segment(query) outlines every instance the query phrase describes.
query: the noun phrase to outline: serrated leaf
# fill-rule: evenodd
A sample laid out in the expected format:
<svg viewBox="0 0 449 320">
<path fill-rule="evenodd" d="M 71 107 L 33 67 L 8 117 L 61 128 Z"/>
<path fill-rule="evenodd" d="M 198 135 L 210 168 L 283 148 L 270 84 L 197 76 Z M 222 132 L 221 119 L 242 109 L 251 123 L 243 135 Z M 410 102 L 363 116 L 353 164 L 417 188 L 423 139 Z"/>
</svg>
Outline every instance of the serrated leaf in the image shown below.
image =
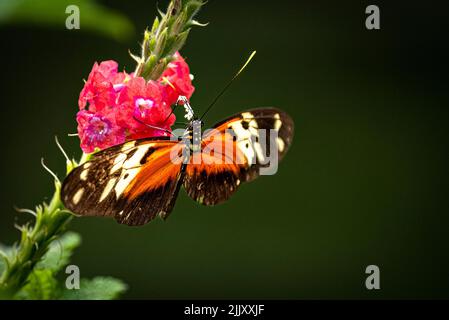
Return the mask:
<svg viewBox="0 0 449 320">
<path fill-rule="evenodd" d="M 69 263 L 70 258 L 72 255 L 74 250 L 80 245 L 81 241 L 80 235 L 74 232 L 67 232 L 58 239 L 52 242 L 49 249 L 40 262 L 36 266 L 37 269 L 46 269 L 51 270 L 55 273 L 60 270 Z"/>
<path fill-rule="evenodd" d="M 92 279 L 81 279 L 80 284 L 80 289 L 75 289 L 71 290 L 67 289 L 64 289 L 60 298 L 64 300 L 110 300 L 118 298 L 119 296 L 127 290 L 127 285 L 122 281 L 118 279 L 110 277 L 96 277 Z"/>
<path fill-rule="evenodd" d="M 51 270 L 45 269 L 47 270 L 34 270 L 28 278 L 27 284 L 17 293 L 15 298 L 29 300 L 43 300 L 56 299 L 58 295 L 58 284 Z"/>
</svg>

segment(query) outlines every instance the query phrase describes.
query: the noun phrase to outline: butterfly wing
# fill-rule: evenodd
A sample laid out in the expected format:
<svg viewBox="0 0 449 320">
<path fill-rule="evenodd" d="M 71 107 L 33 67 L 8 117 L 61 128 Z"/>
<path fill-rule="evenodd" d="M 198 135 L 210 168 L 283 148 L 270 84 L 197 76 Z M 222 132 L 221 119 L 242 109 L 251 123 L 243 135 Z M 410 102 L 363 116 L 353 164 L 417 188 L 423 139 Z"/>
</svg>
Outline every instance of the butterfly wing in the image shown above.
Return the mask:
<svg viewBox="0 0 449 320">
<path fill-rule="evenodd" d="M 293 121 L 289 115 L 279 109 L 271 108 L 261 108 L 247 111 L 230 117 L 215 125 L 212 131 L 204 134 L 201 146 L 201 162 L 195 161 L 194 155 L 189 159 L 184 180 L 184 187 L 191 198 L 205 205 L 214 205 L 227 200 L 237 189 L 241 183 L 251 181 L 260 175 L 262 171 L 273 165 L 267 161 L 270 157 L 270 151 L 275 150 L 277 157 L 276 161 L 282 159 L 286 153 L 292 141 L 294 130 Z M 270 130 L 274 133 L 273 137 L 269 135 Z M 266 132 L 265 136 L 261 132 Z"/>
<path fill-rule="evenodd" d="M 95 154 L 91 160 L 74 169 L 64 181 L 61 192 L 61 197 L 66 208 L 79 215 L 96 216 L 110 216 L 115 218 L 119 223 L 136 226 L 145 224 L 158 215 L 165 218 L 173 208 L 182 179 L 183 172 L 181 160 L 178 164 L 171 160 L 172 152 L 180 155 L 184 146 L 177 142 L 162 138 L 152 138 L 132 141 L 106 149 Z"/>
</svg>

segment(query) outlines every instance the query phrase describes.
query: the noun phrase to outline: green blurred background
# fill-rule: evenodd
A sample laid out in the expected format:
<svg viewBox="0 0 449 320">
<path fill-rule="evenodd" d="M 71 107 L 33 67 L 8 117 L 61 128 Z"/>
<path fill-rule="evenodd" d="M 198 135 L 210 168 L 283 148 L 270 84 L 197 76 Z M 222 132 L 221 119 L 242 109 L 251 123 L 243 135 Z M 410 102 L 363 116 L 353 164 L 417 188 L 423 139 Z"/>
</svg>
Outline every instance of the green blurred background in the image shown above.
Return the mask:
<svg viewBox="0 0 449 320">
<path fill-rule="evenodd" d="M 195 77 L 192 104 L 199 113 L 205 108 L 253 49 L 258 51 L 254 61 L 210 113 L 207 120 L 210 125 L 228 115 L 256 106 L 277 106 L 287 111 L 295 119 L 296 131 L 292 147 L 275 176 L 263 177 L 241 188 L 229 202 L 215 207 L 204 207 L 194 202 L 181 192 L 174 211 L 166 222 L 158 220 L 139 228 L 131 228 L 103 218 L 75 218 L 71 225 L 72 229 L 82 234 L 83 242 L 72 261 L 80 267 L 82 276 L 111 275 L 122 279 L 131 286 L 124 298 L 449 298 L 448 139 L 448 12 L 440 3 L 400 1 L 395 4 L 377 3 L 381 10 L 381 31 L 368 31 L 365 27 L 365 7 L 371 3 L 360 1 L 339 3 L 319 1 L 211 1 L 199 13 L 198 20 L 210 23 L 206 28 L 193 29 L 183 52 Z M 52 179 L 40 166 L 40 157 L 62 177 L 65 161 L 53 142 L 56 134 L 70 154 L 78 159 L 80 152 L 77 138 L 65 136 L 76 131 L 75 117 L 78 95 L 94 61 L 113 59 L 129 72 L 135 68 L 127 49 L 137 52 L 144 28 L 152 22 L 156 13 L 156 2 L 149 1 L 97 1 L 111 11 L 103 15 L 81 12 L 81 30 L 65 30 L 65 13 L 57 10 L 53 18 L 31 21 L 26 18 L 4 19 L 0 29 L 2 44 L 1 122 L 2 150 L 1 164 L 0 241 L 11 245 L 20 235 L 12 224 L 25 222 L 30 217 L 14 212 L 13 206 L 31 207 L 52 194 Z M 364 286 L 366 265 L 379 265 L 381 273 L 381 290 L 368 291 Z M 57 3 L 62 8 L 77 1 L 62 0 Z M 83 29 L 83 13 L 90 18 Z M 165 8 L 167 1 L 159 1 L 159 8 Z"/>
</svg>

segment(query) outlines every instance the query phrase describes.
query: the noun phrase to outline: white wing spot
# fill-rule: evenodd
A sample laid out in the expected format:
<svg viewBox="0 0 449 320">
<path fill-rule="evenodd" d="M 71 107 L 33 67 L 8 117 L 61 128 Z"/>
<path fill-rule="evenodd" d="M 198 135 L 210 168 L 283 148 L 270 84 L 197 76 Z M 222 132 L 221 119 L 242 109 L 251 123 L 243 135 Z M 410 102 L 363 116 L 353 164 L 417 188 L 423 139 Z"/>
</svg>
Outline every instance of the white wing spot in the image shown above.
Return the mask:
<svg viewBox="0 0 449 320">
<path fill-rule="evenodd" d="M 239 148 L 244 154 L 247 160 L 249 165 L 255 164 L 253 163 L 255 154 L 252 146 L 248 141 L 242 140 L 244 141 L 238 141 L 237 144 Z"/>
<path fill-rule="evenodd" d="M 109 180 L 106 186 L 103 191 L 99 200 L 99 202 L 102 202 L 109 194 L 113 188 L 117 179 L 118 178 L 113 178 Z"/>
<path fill-rule="evenodd" d="M 277 112 L 274 117 L 276 119 L 274 123 L 274 128 L 276 131 L 280 131 L 278 130 L 280 129 L 282 125 L 282 121 L 280 120 L 280 116 Z"/>
<path fill-rule="evenodd" d="M 87 180 L 88 173 L 88 169 L 84 169 L 81 173 L 80 175 L 80 179 L 83 181 Z"/>
<path fill-rule="evenodd" d="M 145 155 L 148 150 L 152 145 L 150 144 L 146 144 L 148 145 L 143 145 L 137 148 L 137 151 L 133 154 L 131 158 L 127 160 L 123 163 L 123 168 L 126 169 L 132 168 L 140 166 L 140 162 L 141 160 Z"/>
<path fill-rule="evenodd" d="M 140 168 L 134 168 L 132 169 L 124 170 L 121 174 L 120 178 L 118 182 L 115 187 L 116 197 L 118 199 L 129 184 L 134 178 L 140 170 Z"/>
<path fill-rule="evenodd" d="M 111 169 L 110 174 L 112 174 L 118 170 L 122 167 L 123 163 L 127 158 L 127 156 L 125 153 L 121 153 L 114 159 L 114 163 L 112 168 Z"/>
<path fill-rule="evenodd" d="M 249 112 L 244 112 L 241 114 L 244 119 L 252 119 L 255 117 Z"/>
<path fill-rule="evenodd" d="M 258 125 L 253 115 L 249 112 L 245 112 L 241 114 L 243 121 L 248 121 L 248 129 L 243 128 L 241 121 L 235 122 L 228 126 L 236 133 L 237 139 L 237 144 L 239 148 L 244 154 L 247 160 L 249 165 L 255 164 L 254 163 L 256 152 L 258 158 L 264 161 L 264 157 L 260 145 L 257 145 L 258 148 L 255 148 L 251 142 L 251 137 L 259 137 Z"/>
<path fill-rule="evenodd" d="M 277 138 L 277 143 L 278 149 L 280 152 L 284 152 L 283 151 L 285 147 L 285 144 L 282 138 L 278 137 Z"/>
<path fill-rule="evenodd" d="M 241 122 L 237 122 L 230 125 L 230 126 L 235 133 L 239 141 L 240 140 L 245 140 L 250 138 L 251 136 L 251 132 L 248 130 L 243 128 Z"/>
<path fill-rule="evenodd" d="M 250 123 L 250 125 L 248 129 L 251 135 L 258 137 L 259 137 L 259 132 L 257 128 L 257 121 L 256 123 L 253 119 Z M 254 123 L 252 126 L 251 123 Z"/>
<path fill-rule="evenodd" d="M 92 164 L 91 162 L 88 162 L 83 165 L 84 169 L 88 169 Z"/>
<path fill-rule="evenodd" d="M 75 194 L 72 199 L 73 204 L 76 205 L 78 204 L 81 199 L 82 196 L 84 192 L 84 188 L 80 188 Z"/>
<path fill-rule="evenodd" d="M 133 147 L 134 147 L 136 142 L 134 141 L 128 141 L 130 142 L 126 142 L 125 145 L 124 143 L 121 149 L 122 152 L 127 150 Z"/>
</svg>

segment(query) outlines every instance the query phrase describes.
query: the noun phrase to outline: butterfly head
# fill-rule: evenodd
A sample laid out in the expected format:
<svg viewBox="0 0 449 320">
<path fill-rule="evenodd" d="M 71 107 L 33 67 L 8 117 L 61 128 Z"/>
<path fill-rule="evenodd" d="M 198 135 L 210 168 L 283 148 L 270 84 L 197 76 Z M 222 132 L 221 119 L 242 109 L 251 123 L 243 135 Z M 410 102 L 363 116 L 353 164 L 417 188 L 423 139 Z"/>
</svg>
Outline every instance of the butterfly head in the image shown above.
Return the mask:
<svg viewBox="0 0 449 320">
<path fill-rule="evenodd" d="M 181 104 L 184 106 L 185 112 L 185 116 L 184 116 L 189 122 L 188 128 L 191 130 L 194 128 L 201 128 L 204 126 L 204 122 L 199 118 L 197 117 L 189 103 L 187 98 L 184 96 L 179 96 L 177 103 L 177 104 Z"/>
<path fill-rule="evenodd" d="M 185 116 L 184 116 L 187 120 L 191 122 L 191 121 L 196 119 L 196 117 L 192 108 L 189 103 L 187 98 L 184 96 L 179 96 L 176 104 L 179 105 L 183 105 L 185 110 Z"/>
</svg>

